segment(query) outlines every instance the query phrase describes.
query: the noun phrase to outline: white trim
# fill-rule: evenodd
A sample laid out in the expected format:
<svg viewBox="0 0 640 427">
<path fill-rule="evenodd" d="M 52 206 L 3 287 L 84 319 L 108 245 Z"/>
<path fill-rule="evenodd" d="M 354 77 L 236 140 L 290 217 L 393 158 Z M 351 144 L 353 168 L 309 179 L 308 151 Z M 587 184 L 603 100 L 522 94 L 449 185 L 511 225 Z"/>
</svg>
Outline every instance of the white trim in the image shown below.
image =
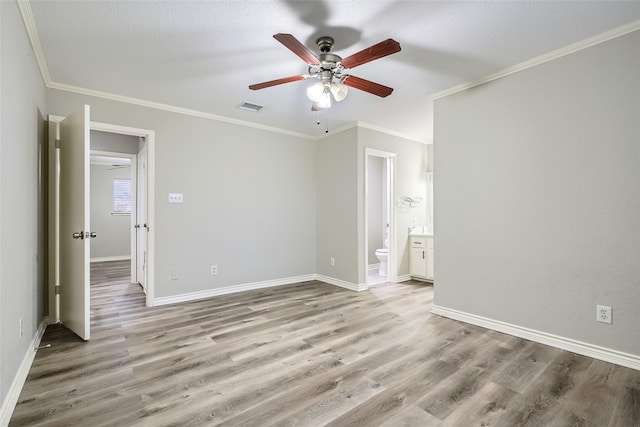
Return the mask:
<svg viewBox="0 0 640 427">
<path fill-rule="evenodd" d="M 44 334 L 48 321 L 46 317 L 40 324 L 29 345 L 18 370 L 5 397 L 0 410 L 0 426 L 6 426 L 8 425 L 18 400 L 37 352 L 36 347 L 38 347 Z"/>
<path fill-rule="evenodd" d="M 404 282 L 405 281 L 412 280 L 412 278 L 409 274 L 405 274 L 407 275 L 398 276 L 395 282 L 396 283 Z"/>
<path fill-rule="evenodd" d="M 47 64 L 41 45 L 35 20 L 28 0 L 17 0 L 17 4 L 20 10 L 27 34 L 31 44 L 44 84 L 48 87 L 51 83 L 51 79 Z"/>
<path fill-rule="evenodd" d="M 577 52 L 582 50 L 608 41 L 625 35 L 635 31 L 640 30 L 640 20 L 638 20 L 610 30 L 561 48 L 519 63 L 497 72 L 484 77 L 476 81 L 463 83 L 431 95 L 427 98 L 432 101 L 475 87 L 492 81 L 548 62 Z"/>
<path fill-rule="evenodd" d="M 116 261 L 120 261 L 131 260 L 131 256 L 129 255 L 125 255 L 121 256 L 116 256 L 100 257 L 96 257 L 90 258 L 90 262 L 99 262 Z"/>
<path fill-rule="evenodd" d="M 329 130 L 329 132 L 318 136 L 309 136 L 309 140 L 310 139 L 317 141 L 330 137 L 334 135 L 339 134 L 345 131 L 353 128 L 357 128 L 358 124 L 357 122 L 352 122 L 338 128 Z"/>
<path fill-rule="evenodd" d="M 433 283 L 433 279 L 431 279 L 423 277 L 414 276 L 408 275 L 411 281 L 412 280 L 419 281 L 432 284 Z"/>
<path fill-rule="evenodd" d="M 434 304 L 432 307 L 431 313 L 501 332 L 579 354 L 634 369 L 640 370 L 640 356 L 622 352 L 540 331 L 483 317 L 449 308 L 438 306 Z"/>
<path fill-rule="evenodd" d="M 158 297 L 153 300 L 153 306 L 173 304 L 192 301 L 241 292 L 294 284 L 317 280 L 332 285 L 358 292 L 368 290 L 367 284 L 357 284 L 317 274 L 310 274 L 308 275 L 296 276 L 284 278 L 229 286 L 182 294 L 165 297 Z"/>
<path fill-rule="evenodd" d="M 368 289 L 367 283 L 359 284 L 353 283 L 334 278 L 328 276 L 320 275 L 316 275 L 316 280 L 320 281 L 336 286 L 350 290 L 358 292 L 364 291 Z"/>
<path fill-rule="evenodd" d="M 360 127 L 393 136 L 409 140 L 415 142 L 423 144 L 430 144 L 433 142 L 430 140 L 422 140 L 403 133 L 390 130 L 374 125 L 364 122 L 358 121 L 356 126 Z"/>
<path fill-rule="evenodd" d="M 153 304 L 155 306 L 165 305 L 198 300 L 212 297 L 240 292 L 287 285 L 316 280 L 316 275 L 312 274 L 264 281 L 242 284 L 223 287 L 165 297 L 159 297 L 154 299 Z"/>
</svg>

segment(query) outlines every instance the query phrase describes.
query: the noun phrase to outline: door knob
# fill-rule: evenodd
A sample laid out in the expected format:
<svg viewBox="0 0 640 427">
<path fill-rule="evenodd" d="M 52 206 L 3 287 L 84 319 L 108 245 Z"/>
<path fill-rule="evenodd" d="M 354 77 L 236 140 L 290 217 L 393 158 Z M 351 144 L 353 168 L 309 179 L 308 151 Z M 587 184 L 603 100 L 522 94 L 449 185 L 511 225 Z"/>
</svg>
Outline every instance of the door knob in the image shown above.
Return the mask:
<svg viewBox="0 0 640 427">
<path fill-rule="evenodd" d="M 89 235 L 89 237 L 94 238 L 98 237 L 96 236 L 98 235 L 94 232 L 90 232 Z"/>
<path fill-rule="evenodd" d="M 82 231 L 78 232 L 74 232 L 72 236 L 73 236 L 74 239 L 84 239 L 84 232 Z"/>
</svg>

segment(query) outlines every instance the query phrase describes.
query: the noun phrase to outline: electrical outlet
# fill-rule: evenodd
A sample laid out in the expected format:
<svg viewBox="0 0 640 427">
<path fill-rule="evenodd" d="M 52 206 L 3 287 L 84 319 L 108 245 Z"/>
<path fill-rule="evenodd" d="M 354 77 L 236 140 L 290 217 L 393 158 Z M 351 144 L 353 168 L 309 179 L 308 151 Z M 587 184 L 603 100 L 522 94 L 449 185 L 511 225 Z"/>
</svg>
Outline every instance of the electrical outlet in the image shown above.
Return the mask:
<svg viewBox="0 0 640 427">
<path fill-rule="evenodd" d="M 330 264 L 331 266 L 335 266 L 335 258 L 331 257 L 330 260 Z"/>
<path fill-rule="evenodd" d="M 171 276 L 171 280 L 178 280 L 178 272 L 175 270 L 171 270 L 170 274 Z"/>
<path fill-rule="evenodd" d="M 597 305 L 597 321 L 602 323 L 611 324 L 612 324 L 612 308 L 607 306 L 599 305 Z"/>
<path fill-rule="evenodd" d="M 210 268 L 210 274 L 213 275 L 217 275 L 218 273 L 218 269 L 217 265 L 212 265 Z"/>
<path fill-rule="evenodd" d="M 22 339 L 23 337 L 23 318 L 20 318 L 19 321 L 19 338 Z"/>
</svg>

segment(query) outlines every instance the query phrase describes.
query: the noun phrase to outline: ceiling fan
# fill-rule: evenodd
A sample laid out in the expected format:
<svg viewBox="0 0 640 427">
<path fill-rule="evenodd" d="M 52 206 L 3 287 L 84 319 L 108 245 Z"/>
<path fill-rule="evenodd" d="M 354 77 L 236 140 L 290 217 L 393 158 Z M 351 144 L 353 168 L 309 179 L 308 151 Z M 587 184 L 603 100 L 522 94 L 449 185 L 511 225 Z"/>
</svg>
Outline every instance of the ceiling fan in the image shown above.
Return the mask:
<svg viewBox="0 0 640 427">
<path fill-rule="evenodd" d="M 316 84 L 307 89 L 307 95 L 313 102 L 313 109 L 321 108 L 325 109 L 331 107 L 331 94 L 337 102 L 344 100 L 350 87 L 382 97 L 386 97 L 393 92 L 392 88 L 361 78 L 347 74 L 347 70 L 377 59 L 399 52 L 401 48 L 400 44 L 392 39 L 388 39 L 347 57 L 343 59 L 339 56 L 330 52 L 334 44 L 334 39 L 327 36 L 319 38 L 316 43 L 321 53 L 317 56 L 291 34 L 277 33 L 273 37 L 308 64 L 308 74 L 287 77 L 256 84 L 250 85 L 248 89 L 257 90 L 286 83 L 315 78 L 319 80 Z"/>
</svg>

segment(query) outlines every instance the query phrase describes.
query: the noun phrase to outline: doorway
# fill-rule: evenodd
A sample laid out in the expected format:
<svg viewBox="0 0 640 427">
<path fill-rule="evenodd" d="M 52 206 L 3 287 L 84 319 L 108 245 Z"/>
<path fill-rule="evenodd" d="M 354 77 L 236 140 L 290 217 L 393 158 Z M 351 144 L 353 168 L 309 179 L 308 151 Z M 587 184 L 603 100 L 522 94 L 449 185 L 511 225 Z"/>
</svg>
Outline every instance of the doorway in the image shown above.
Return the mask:
<svg viewBox="0 0 640 427">
<path fill-rule="evenodd" d="M 394 281 L 396 276 L 395 269 L 394 221 L 392 205 L 393 195 L 393 169 L 395 154 L 367 148 L 365 152 L 365 249 L 366 280 L 367 286 Z"/>
<path fill-rule="evenodd" d="M 114 135 L 122 135 L 135 138 L 134 158 L 135 168 L 132 167 L 132 174 L 131 191 L 136 194 L 135 203 L 131 205 L 132 211 L 130 218 L 131 222 L 130 228 L 131 232 L 130 248 L 131 264 L 131 282 L 140 284 L 146 296 L 146 307 L 153 306 L 154 295 L 153 278 L 153 241 L 154 236 L 151 226 L 154 222 L 153 196 L 154 180 L 154 143 L 155 135 L 153 131 L 97 122 L 91 122 L 91 130 Z"/>
<path fill-rule="evenodd" d="M 132 156 L 132 164 L 136 165 L 136 172 L 132 174 L 132 181 L 140 181 L 140 175 L 144 174 L 145 195 L 142 199 L 138 196 L 135 208 L 137 211 L 142 202 L 146 216 L 144 232 L 138 234 L 144 234 L 145 248 L 144 267 L 144 287 L 146 291 L 146 306 L 153 306 L 154 298 L 153 264 L 154 258 L 154 234 L 151 226 L 154 222 L 153 195 L 154 183 L 154 149 L 155 135 L 154 131 L 91 121 L 86 126 L 88 136 L 89 130 L 117 134 L 134 136 L 138 142 L 135 148 L 135 152 Z M 59 125 L 65 118 L 51 115 L 49 119 L 50 124 L 49 143 L 51 154 L 49 159 L 50 205 L 51 214 L 50 239 L 50 250 L 53 255 L 49 272 L 50 294 L 49 303 L 50 322 L 55 323 L 60 321 L 60 298 L 58 294 L 60 287 L 60 268 L 61 258 L 65 255 L 60 253 L 60 193 L 62 185 L 59 178 L 60 174 Z M 131 260 L 136 259 L 138 239 L 131 239 Z M 144 151 L 145 167 L 142 172 L 138 166 L 138 155 L 139 151 Z M 138 266 L 131 265 L 130 269 L 133 280 L 137 282 Z M 131 224 L 134 225 L 140 217 L 131 215 Z M 89 149 L 88 144 L 86 150 L 87 166 L 89 162 Z M 90 181 L 90 174 L 85 178 L 87 185 Z M 86 257 L 87 269 L 89 268 L 89 257 Z M 89 286 L 87 276 L 86 287 Z M 89 107 L 85 106 L 86 113 Z"/>
</svg>

